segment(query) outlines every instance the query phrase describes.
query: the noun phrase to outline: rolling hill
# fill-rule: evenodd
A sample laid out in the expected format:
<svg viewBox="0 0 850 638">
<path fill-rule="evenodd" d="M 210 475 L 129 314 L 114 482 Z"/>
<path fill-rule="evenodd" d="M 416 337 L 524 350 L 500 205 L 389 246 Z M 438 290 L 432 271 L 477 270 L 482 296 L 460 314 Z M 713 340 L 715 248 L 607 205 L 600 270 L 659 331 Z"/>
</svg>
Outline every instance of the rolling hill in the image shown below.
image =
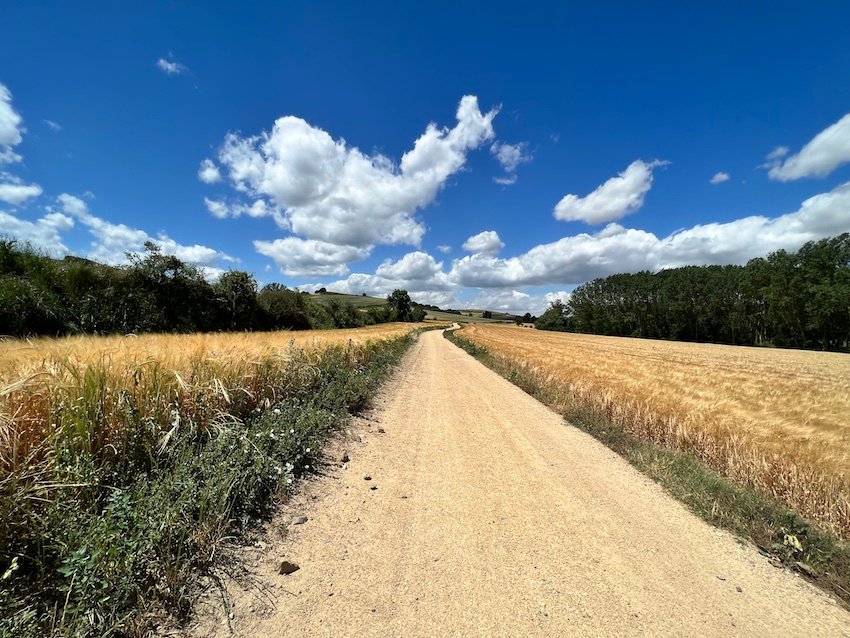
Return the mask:
<svg viewBox="0 0 850 638">
<path fill-rule="evenodd" d="M 460 323 L 497 323 L 514 322 L 517 316 L 499 311 L 491 311 L 492 317 L 484 318 L 485 309 L 444 310 L 431 306 L 424 306 L 427 311 L 426 320 L 441 321 L 456 321 Z M 349 303 L 355 307 L 365 309 L 371 307 L 381 306 L 387 303 L 386 299 L 364 295 L 354 295 L 327 291 L 310 294 L 310 300 L 319 303 L 328 303 L 335 301 L 342 303 Z"/>
</svg>

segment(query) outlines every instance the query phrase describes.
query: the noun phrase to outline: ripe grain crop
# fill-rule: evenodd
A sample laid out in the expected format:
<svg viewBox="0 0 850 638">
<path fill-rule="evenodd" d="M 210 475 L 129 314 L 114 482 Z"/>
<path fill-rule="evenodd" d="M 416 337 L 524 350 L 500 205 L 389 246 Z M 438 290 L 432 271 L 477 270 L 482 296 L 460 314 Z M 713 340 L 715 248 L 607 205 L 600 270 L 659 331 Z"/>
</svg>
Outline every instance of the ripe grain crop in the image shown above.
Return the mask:
<svg viewBox="0 0 850 638">
<path fill-rule="evenodd" d="M 344 345 L 349 342 L 364 343 L 369 340 L 395 338 L 426 324 L 389 323 L 350 329 L 238 333 L 158 334 L 109 336 L 75 336 L 59 338 L 10 339 L 0 342 L 0 387 L 43 373 L 51 374 L 63 365 L 82 366 L 105 361 L 115 366 L 133 365 L 153 359 L 178 371 L 186 367 L 189 362 L 200 357 L 212 360 L 231 357 L 246 360 L 253 360 L 268 356 L 278 356 L 292 347 L 315 349 L 328 345 Z"/>
<path fill-rule="evenodd" d="M 42 636 L 149 635 L 152 617 L 162 612 L 185 615 L 195 575 L 213 562 L 221 543 L 243 532 L 259 518 L 280 485 L 285 488 L 313 466 L 322 442 L 366 404 L 379 383 L 410 342 L 409 334 L 427 324 L 398 323 L 346 330 L 296 332 L 82 337 L 0 342 L 0 635 Z"/>
<path fill-rule="evenodd" d="M 846 354 L 686 343 L 537 331 L 517 327 L 473 324 L 457 333 L 552 391 L 556 389 L 560 402 L 596 411 L 631 435 L 669 448 L 690 453 L 727 478 L 770 495 L 841 538 L 850 539 L 850 357 Z"/>
<path fill-rule="evenodd" d="M 80 336 L 53 339 L 11 340 L 0 343 L 0 468 L 8 470 L 29 462 L 41 443 L 61 430 L 78 429 L 89 450 L 115 447 L 124 434 L 122 424 L 131 408 L 133 419 L 147 422 L 152 436 L 162 436 L 181 425 L 204 430 L 275 400 L 297 381 L 289 378 L 293 368 L 282 364 L 293 358 L 333 345 L 345 346 L 401 337 L 424 324 L 397 323 L 375 325 L 357 329 L 259 333 L 219 333 L 180 335 Z M 306 375 L 309 364 L 301 367 Z"/>
</svg>

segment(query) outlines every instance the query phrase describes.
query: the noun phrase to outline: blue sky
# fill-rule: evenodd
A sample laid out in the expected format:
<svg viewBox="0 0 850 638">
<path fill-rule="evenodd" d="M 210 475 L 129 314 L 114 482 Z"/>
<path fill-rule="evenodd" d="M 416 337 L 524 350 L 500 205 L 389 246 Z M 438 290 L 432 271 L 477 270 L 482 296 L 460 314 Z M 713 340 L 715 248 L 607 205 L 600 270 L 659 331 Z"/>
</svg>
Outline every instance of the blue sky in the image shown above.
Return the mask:
<svg viewBox="0 0 850 638">
<path fill-rule="evenodd" d="M 225 268 L 249 269 L 260 281 L 379 294 L 404 286 L 423 302 L 538 312 L 585 280 L 617 272 L 686 264 L 741 263 L 779 248 L 794 249 L 808 240 L 850 231 L 850 48 L 848 3 L 658 3 L 516 4 L 503 8 L 493 3 L 254 3 L 249 6 L 171 3 L 123 4 L 6 2 L 0 10 L 0 230 L 55 254 L 81 254 L 117 264 L 150 237 L 169 251 L 206 268 L 210 278 Z"/>
</svg>

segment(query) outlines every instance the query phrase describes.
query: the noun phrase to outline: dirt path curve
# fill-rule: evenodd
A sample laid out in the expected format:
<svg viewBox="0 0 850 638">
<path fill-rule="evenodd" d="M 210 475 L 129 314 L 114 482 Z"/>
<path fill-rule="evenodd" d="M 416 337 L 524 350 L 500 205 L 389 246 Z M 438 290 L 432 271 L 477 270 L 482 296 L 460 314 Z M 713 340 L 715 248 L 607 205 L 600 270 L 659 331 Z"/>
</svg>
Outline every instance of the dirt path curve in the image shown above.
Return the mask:
<svg viewBox="0 0 850 638">
<path fill-rule="evenodd" d="M 305 510 L 310 521 L 293 528 L 285 540 L 259 562 L 254 577 L 275 600 L 272 608 L 236 602 L 232 626 L 237 634 L 251 637 L 288 636 L 850 636 L 850 615 L 829 597 L 791 573 L 773 567 L 752 548 L 702 522 L 612 452 L 579 430 L 565 426 L 562 418 L 471 358 L 435 332 L 424 333 L 407 357 L 377 417 L 385 433 L 370 435 L 365 446 L 352 451 L 349 466 L 314 484 Z M 276 567 L 283 553 L 302 567 L 290 576 L 277 576 Z M 196 634 L 229 635 L 226 625 Z"/>
</svg>

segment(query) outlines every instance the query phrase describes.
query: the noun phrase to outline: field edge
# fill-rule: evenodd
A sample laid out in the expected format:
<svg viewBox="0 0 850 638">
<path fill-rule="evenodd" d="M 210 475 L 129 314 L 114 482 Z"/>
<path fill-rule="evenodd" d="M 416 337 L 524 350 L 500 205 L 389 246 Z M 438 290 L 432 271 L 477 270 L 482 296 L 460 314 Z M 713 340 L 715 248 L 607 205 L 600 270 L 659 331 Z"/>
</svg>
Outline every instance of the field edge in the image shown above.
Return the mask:
<svg viewBox="0 0 850 638">
<path fill-rule="evenodd" d="M 308 364 L 316 373 L 298 382 L 289 394 L 206 438 L 174 439 L 156 454 L 170 460 L 129 482 L 101 489 L 78 482 L 50 487 L 56 491 L 46 512 L 40 514 L 46 535 L 37 554 L 0 546 L 0 636 L 51 636 L 149 635 L 154 628 L 181 622 L 191 613 L 198 578 L 213 571 L 223 559 L 225 546 L 239 543 L 267 521 L 276 503 L 289 497 L 302 478 L 312 473 L 325 443 L 355 415 L 366 409 L 421 332 L 445 326 L 419 327 L 402 336 L 346 346 L 331 346 L 303 361 L 295 360 L 288 365 Z M 83 484 L 83 495 L 75 492 Z"/>
<path fill-rule="evenodd" d="M 701 519 L 752 543 L 778 567 L 786 567 L 797 572 L 822 589 L 836 596 L 846 609 L 850 609 L 850 545 L 832 534 L 819 528 L 771 497 L 732 482 L 707 466 L 692 455 L 638 439 L 613 423 L 600 411 L 568 401 L 555 385 L 546 386 L 505 357 L 494 356 L 485 348 L 457 334 L 455 330 L 445 330 L 443 337 L 510 382 L 563 416 L 566 424 L 574 426 L 596 438 L 662 487 Z"/>
</svg>

